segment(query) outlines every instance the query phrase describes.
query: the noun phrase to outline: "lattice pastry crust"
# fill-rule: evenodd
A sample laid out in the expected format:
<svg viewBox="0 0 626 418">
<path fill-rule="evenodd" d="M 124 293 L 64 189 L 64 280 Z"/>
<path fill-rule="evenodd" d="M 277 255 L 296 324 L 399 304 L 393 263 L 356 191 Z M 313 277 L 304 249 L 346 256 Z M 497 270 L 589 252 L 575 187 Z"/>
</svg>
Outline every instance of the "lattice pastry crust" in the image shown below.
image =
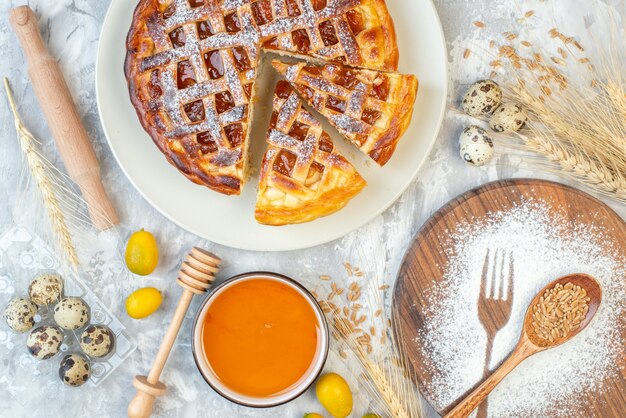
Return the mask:
<svg viewBox="0 0 626 418">
<path fill-rule="evenodd" d="M 353 66 L 393 71 L 397 69 L 399 55 L 396 40 L 394 25 L 384 0 L 258 0 L 252 11 L 258 11 L 256 20 L 260 25 L 262 36 L 271 36 L 263 44 L 264 48 L 272 49 L 294 54 L 311 56 L 325 60 L 340 62 Z"/>
<path fill-rule="evenodd" d="M 342 208 L 365 187 L 366 183 L 351 164 L 336 150 L 330 138 L 321 125 L 309 112 L 304 109 L 300 98 L 286 81 L 281 81 L 277 84 L 273 99 L 273 111 L 267 136 L 268 147 L 262 163 L 255 216 L 259 223 L 271 225 L 281 225 L 307 222 L 334 213 Z"/>
<path fill-rule="evenodd" d="M 240 30 L 235 34 L 217 6 L 191 7 L 197 3 L 186 0 L 142 0 L 137 7 L 127 41 L 127 55 L 125 67 L 131 98 L 143 126 L 169 161 L 191 180 L 225 194 L 239 194 L 244 181 L 247 161 L 248 134 L 251 98 L 259 52 L 258 40 L 248 31 Z M 253 19 L 249 10 L 242 12 L 242 21 L 250 23 Z"/>
<path fill-rule="evenodd" d="M 329 120 L 333 126 L 381 166 L 385 165 L 392 156 L 401 137 L 409 126 L 411 120 L 418 87 L 418 82 L 415 76 L 352 68 L 337 64 L 330 64 L 319 66 L 302 63 L 288 64 L 275 60 L 271 63 L 295 88 L 306 101 Z"/>
<path fill-rule="evenodd" d="M 239 194 L 245 180 L 253 89 L 261 46 L 314 57 L 391 70 L 397 67 L 398 54 L 392 21 L 382 0 L 139 0 L 127 40 L 127 54 L 125 68 L 131 99 L 143 126 L 169 161 L 191 180 L 225 194 Z"/>
</svg>

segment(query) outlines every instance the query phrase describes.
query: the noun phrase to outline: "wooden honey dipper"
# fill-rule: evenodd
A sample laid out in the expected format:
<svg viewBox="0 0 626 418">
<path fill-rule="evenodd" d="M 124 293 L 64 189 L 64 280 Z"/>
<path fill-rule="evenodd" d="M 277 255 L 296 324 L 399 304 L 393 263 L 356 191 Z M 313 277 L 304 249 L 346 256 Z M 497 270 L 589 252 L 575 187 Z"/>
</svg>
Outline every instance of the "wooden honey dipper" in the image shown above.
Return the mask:
<svg viewBox="0 0 626 418">
<path fill-rule="evenodd" d="M 137 375 L 134 379 L 133 386 L 139 391 L 131 401 L 128 408 L 128 417 L 133 418 L 150 418 L 156 397 L 165 394 L 166 386 L 159 379 L 166 361 L 174 343 L 194 294 L 204 294 L 213 283 L 216 275 L 220 268 L 221 259 L 213 254 L 200 248 L 194 247 L 183 262 L 177 280 L 178 284 L 184 289 L 168 329 L 161 343 L 159 350 L 148 375 L 144 376 Z"/>
</svg>

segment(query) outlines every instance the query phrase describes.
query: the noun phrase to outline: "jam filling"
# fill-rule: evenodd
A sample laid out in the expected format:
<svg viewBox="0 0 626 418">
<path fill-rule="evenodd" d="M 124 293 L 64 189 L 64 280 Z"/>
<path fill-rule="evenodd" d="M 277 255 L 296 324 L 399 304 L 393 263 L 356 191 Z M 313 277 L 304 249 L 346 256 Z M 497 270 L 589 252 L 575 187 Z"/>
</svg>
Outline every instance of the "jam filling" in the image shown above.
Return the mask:
<svg viewBox="0 0 626 418">
<path fill-rule="evenodd" d="M 276 49 L 279 47 L 278 38 L 276 37 L 274 37 L 264 42 L 263 46 L 267 48 Z"/>
<path fill-rule="evenodd" d="M 388 78 L 376 79 L 378 83 L 374 85 L 373 89 L 371 93 L 371 96 L 376 98 L 382 101 L 386 101 L 388 99 L 390 87 Z"/>
<path fill-rule="evenodd" d="M 304 66 L 304 71 L 310 74 L 317 75 L 322 75 L 322 68 L 315 66 L 306 66 L 305 68 Z"/>
<path fill-rule="evenodd" d="M 248 83 L 243 86 L 244 91 L 248 99 L 250 99 L 252 94 L 253 83 Z"/>
<path fill-rule="evenodd" d="M 287 12 L 289 17 L 296 17 L 300 15 L 301 15 L 301 11 L 296 1 L 297 0 L 287 0 Z"/>
<path fill-rule="evenodd" d="M 333 25 L 329 20 L 322 22 L 319 26 L 320 34 L 325 46 L 331 46 L 336 44 L 339 42 Z"/>
<path fill-rule="evenodd" d="M 351 30 L 355 36 L 362 32 L 365 28 L 365 26 L 362 15 L 359 11 L 353 9 L 346 13 L 346 17 Z"/>
<path fill-rule="evenodd" d="M 332 142 L 330 138 L 327 133 L 323 132 L 320 138 L 319 144 L 319 148 L 320 150 L 328 153 L 332 152 L 334 147 Z"/>
<path fill-rule="evenodd" d="M 232 52 L 236 69 L 240 72 L 242 72 L 251 68 L 251 66 L 248 55 L 244 47 L 243 46 L 233 47 Z"/>
<path fill-rule="evenodd" d="M 218 148 L 217 144 L 211 138 L 209 132 L 203 132 L 196 135 L 196 140 L 200 146 L 200 149 L 203 154 L 212 153 L 217 152 Z"/>
<path fill-rule="evenodd" d="M 196 101 L 188 103 L 184 105 L 184 109 L 187 116 L 192 123 L 202 122 L 205 118 L 205 111 L 204 106 L 202 100 L 196 100 Z"/>
<path fill-rule="evenodd" d="M 196 8 L 204 5 L 204 0 L 189 0 L 189 4 L 191 8 Z"/>
<path fill-rule="evenodd" d="M 225 112 L 235 107 L 235 103 L 230 92 L 226 91 L 215 94 L 215 103 L 218 114 Z"/>
<path fill-rule="evenodd" d="M 310 49 L 310 40 L 306 30 L 302 29 L 298 29 L 292 33 L 292 39 L 297 50 L 301 53 L 307 53 Z"/>
<path fill-rule="evenodd" d="M 278 116 L 278 113 L 275 111 L 273 111 L 271 116 L 269 124 L 269 128 L 272 129 L 276 128 Z"/>
<path fill-rule="evenodd" d="M 309 170 L 308 177 L 314 176 L 314 175 L 323 173 L 325 168 L 324 166 L 315 161 L 313 161 L 311 165 Z"/>
<path fill-rule="evenodd" d="M 282 80 L 278 82 L 276 86 L 275 91 L 276 96 L 282 99 L 287 99 L 292 91 L 290 85 L 287 81 L 283 80 Z"/>
<path fill-rule="evenodd" d="M 240 22 L 238 16 L 235 12 L 225 16 L 224 20 L 225 26 L 227 31 L 231 33 L 240 32 L 241 28 Z"/>
<path fill-rule="evenodd" d="M 204 53 L 204 60 L 205 64 L 208 74 L 211 79 L 218 79 L 223 76 L 225 71 L 223 61 L 219 50 L 215 50 Z"/>
<path fill-rule="evenodd" d="M 311 126 L 295 121 L 292 126 L 288 134 L 295 139 L 299 140 L 300 141 L 304 141 L 306 138 L 307 133 L 310 127 Z"/>
<path fill-rule="evenodd" d="M 346 103 L 342 100 L 333 96 L 329 95 L 326 101 L 326 108 L 327 108 L 331 109 L 340 113 L 344 113 L 346 108 Z"/>
<path fill-rule="evenodd" d="M 314 10 L 317 11 L 318 11 L 326 7 L 327 3 L 327 0 L 312 0 L 311 2 Z"/>
<path fill-rule="evenodd" d="M 242 125 L 239 123 L 231 124 L 224 127 L 224 131 L 231 146 L 231 147 L 235 148 L 241 145 L 243 142 L 244 133 Z"/>
<path fill-rule="evenodd" d="M 167 19 L 174 15 L 175 11 L 175 5 L 173 2 L 171 5 L 166 8 L 162 15 L 164 19 Z"/>
<path fill-rule="evenodd" d="M 306 186 L 310 186 L 320 181 L 322 177 L 324 170 L 324 166 L 314 161 L 309 168 L 309 169 L 305 183 Z"/>
<path fill-rule="evenodd" d="M 376 122 L 381 116 L 381 112 L 375 110 L 367 109 L 363 112 L 361 120 L 366 123 L 370 125 L 374 125 Z"/>
<path fill-rule="evenodd" d="M 273 167 L 274 171 L 278 172 L 286 176 L 290 176 L 294 167 L 296 163 L 297 159 L 296 155 L 286 150 L 281 150 L 279 154 L 274 161 Z"/>
<path fill-rule="evenodd" d="M 195 72 L 191 63 L 189 60 L 178 62 L 177 67 L 177 85 L 179 89 L 184 89 L 192 86 L 196 84 Z"/>
<path fill-rule="evenodd" d="M 214 35 L 214 31 L 210 22 L 208 20 L 206 21 L 198 22 L 197 25 L 198 36 L 200 40 L 202 40 Z"/>
<path fill-rule="evenodd" d="M 184 31 L 183 27 L 178 27 L 171 32 L 169 33 L 169 37 L 174 48 L 178 48 L 184 46 L 186 42 L 186 35 Z"/>
<path fill-rule="evenodd" d="M 351 90 L 357 85 L 359 81 L 358 82 L 357 76 L 355 72 L 349 69 L 344 69 L 337 67 L 338 69 L 334 79 L 335 83 L 344 87 Z"/>
<path fill-rule="evenodd" d="M 148 95 L 149 93 L 150 98 L 154 99 L 160 97 L 163 93 L 159 77 L 159 70 L 153 70 L 150 75 L 150 79 L 147 85 Z"/>
<path fill-rule="evenodd" d="M 272 9 L 271 5 L 270 0 L 259 0 L 254 3 L 252 3 L 251 8 L 253 16 L 257 24 L 261 26 L 271 22 L 273 20 Z"/>
</svg>

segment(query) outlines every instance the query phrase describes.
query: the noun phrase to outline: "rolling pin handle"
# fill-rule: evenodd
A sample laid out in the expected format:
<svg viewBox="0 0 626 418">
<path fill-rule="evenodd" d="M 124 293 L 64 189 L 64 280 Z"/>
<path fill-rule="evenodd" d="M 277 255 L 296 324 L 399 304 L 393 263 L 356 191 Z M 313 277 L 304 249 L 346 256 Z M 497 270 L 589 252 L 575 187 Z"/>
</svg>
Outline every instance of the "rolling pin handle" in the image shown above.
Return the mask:
<svg viewBox="0 0 626 418">
<path fill-rule="evenodd" d="M 50 56 L 39 31 L 37 19 L 33 11 L 27 6 L 20 6 L 11 10 L 9 19 L 22 46 L 26 55 L 29 57 L 33 57 Z"/>
<path fill-rule="evenodd" d="M 63 75 L 56 61 L 49 53 L 39 31 L 37 19 L 33 11 L 27 6 L 21 6 L 10 10 L 10 22 L 19 41 L 29 65 L 29 74 L 34 91 L 38 99 L 70 178 L 80 187 L 94 225 L 101 230 L 108 229 L 119 222 L 118 216 L 102 184 L 98 160 L 88 135 L 83 125 Z"/>
</svg>

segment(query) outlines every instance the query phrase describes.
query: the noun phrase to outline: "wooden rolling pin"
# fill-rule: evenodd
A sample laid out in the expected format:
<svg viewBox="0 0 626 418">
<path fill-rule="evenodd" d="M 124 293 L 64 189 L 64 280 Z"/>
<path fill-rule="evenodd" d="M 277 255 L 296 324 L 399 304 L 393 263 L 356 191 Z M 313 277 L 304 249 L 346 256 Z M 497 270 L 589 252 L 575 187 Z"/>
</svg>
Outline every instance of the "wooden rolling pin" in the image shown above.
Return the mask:
<svg viewBox="0 0 626 418">
<path fill-rule="evenodd" d="M 40 35 L 35 14 L 28 6 L 21 6 L 10 10 L 10 22 L 28 61 L 28 72 L 33 88 L 55 140 L 56 146 L 72 179 L 79 187 L 87 204 L 90 216 L 94 225 L 101 230 L 107 229 L 119 222 L 117 214 L 103 186 L 100 176 L 100 167 L 90 140 L 80 118 L 67 85 L 56 61 L 49 53 Z"/>
<path fill-rule="evenodd" d="M 138 392 L 128 405 L 128 417 L 133 418 L 147 418 L 151 415 L 156 397 L 165 394 L 166 388 L 159 378 L 176 338 L 194 294 L 204 294 L 212 284 L 218 271 L 221 262 L 220 258 L 209 252 L 199 248 L 193 248 L 182 264 L 177 281 L 180 286 L 184 289 L 175 311 L 148 376 L 136 376 L 133 383 Z"/>
</svg>

